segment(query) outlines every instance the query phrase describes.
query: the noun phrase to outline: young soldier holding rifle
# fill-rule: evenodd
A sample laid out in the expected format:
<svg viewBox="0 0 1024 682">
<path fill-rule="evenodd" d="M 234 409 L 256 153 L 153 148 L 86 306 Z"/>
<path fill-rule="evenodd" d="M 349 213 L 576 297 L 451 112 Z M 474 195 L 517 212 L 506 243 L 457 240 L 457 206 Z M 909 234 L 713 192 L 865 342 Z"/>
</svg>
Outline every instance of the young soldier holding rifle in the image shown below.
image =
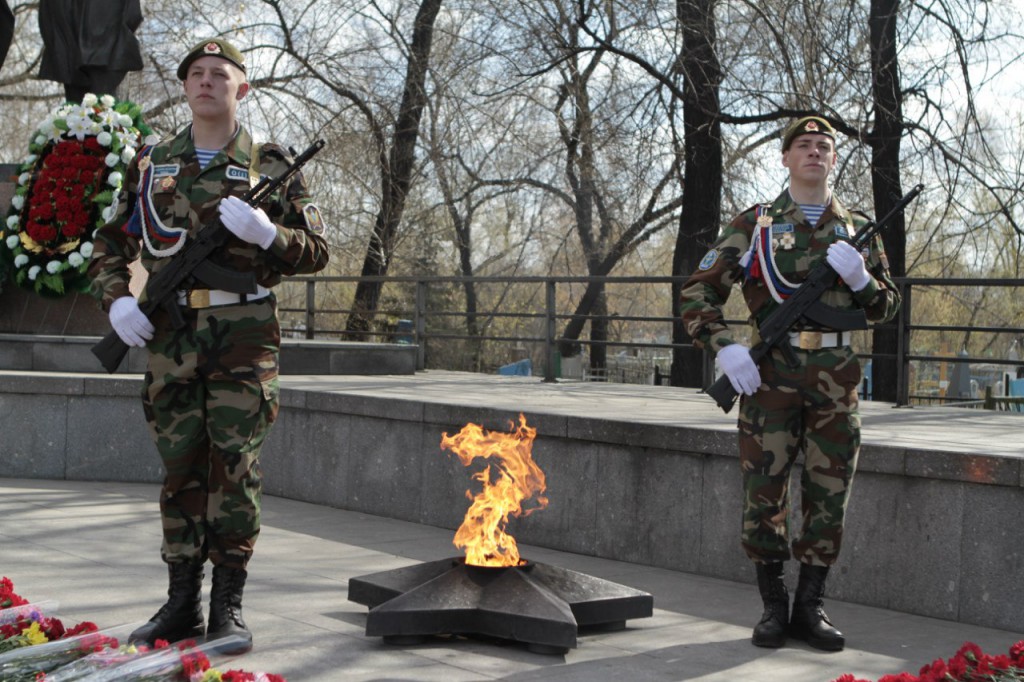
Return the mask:
<svg viewBox="0 0 1024 682">
<path fill-rule="evenodd" d="M 756 646 L 781 647 L 789 635 L 822 650 L 842 650 L 846 640 L 824 612 L 823 597 L 827 575 L 841 549 L 844 518 L 860 445 L 860 422 L 857 391 L 863 374 L 857 356 L 850 346 L 850 330 L 892 319 L 901 303 L 879 237 L 868 234 L 861 251 L 848 241 L 871 226 L 866 216 L 846 209 L 833 194 L 828 180 L 837 160 L 835 129 L 822 117 L 807 116 L 792 123 L 783 136 L 782 163 L 789 173 L 789 187 L 771 203 L 757 205 L 732 220 L 706 255 L 682 292 L 682 319 L 697 345 L 714 350 L 726 380 L 708 390 L 727 412 L 736 394 L 740 394 L 739 443 L 744 502 L 741 536 L 744 550 L 754 564 L 765 610 L 751 637 Z M 742 345 L 724 322 L 722 310 L 734 283 L 739 283 L 750 312 L 752 335 L 750 346 Z M 799 453 L 804 453 L 801 493 L 802 525 L 790 542 L 789 521 L 789 477 Z M 780 327 L 775 317 L 787 301 L 811 292 L 811 279 L 820 287 L 814 306 Z M 791 614 L 784 577 L 784 562 L 795 557 L 801 565 Z"/>
<path fill-rule="evenodd" d="M 239 636 L 244 643 L 226 653 L 249 651 L 253 637 L 242 619 L 241 604 L 247 569 L 260 528 L 260 449 L 278 412 L 278 367 L 280 332 L 273 288 L 286 275 L 317 272 L 329 261 L 322 220 L 297 169 L 317 149 L 308 150 L 294 163 L 278 145 L 257 145 L 236 119 L 237 106 L 249 91 L 243 54 L 226 40 L 216 38 L 199 43 L 184 57 L 177 70 L 194 120 L 179 133 L 143 150 L 129 166 L 116 217 L 98 230 L 90 272 L 95 293 L 108 313 L 114 332 L 93 350 L 113 372 L 127 346 L 146 347 L 149 357 L 143 392 L 144 412 L 166 471 L 160 497 L 163 537 L 161 553 L 169 574 L 168 602 L 130 637 L 134 642 Z M 139 258 L 150 277 L 144 294 L 137 301 L 129 289 L 129 263 Z M 205 624 L 201 598 L 204 563 L 213 563 L 209 627 Z"/>
</svg>

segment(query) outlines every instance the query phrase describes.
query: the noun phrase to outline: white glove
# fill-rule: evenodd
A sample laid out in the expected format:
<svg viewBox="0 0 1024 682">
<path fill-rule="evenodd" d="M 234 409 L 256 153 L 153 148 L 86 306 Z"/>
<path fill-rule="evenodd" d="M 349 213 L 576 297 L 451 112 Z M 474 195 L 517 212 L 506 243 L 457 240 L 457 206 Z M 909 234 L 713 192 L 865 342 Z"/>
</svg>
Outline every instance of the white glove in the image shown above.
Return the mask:
<svg viewBox="0 0 1024 682">
<path fill-rule="evenodd" d="M 242 200 L 236 197 L 226 197 L 220 202 L 218 209 L 221 220 L 227 229 L 240 239 L 248 243 L 259 245 L 265 251 L 272 243 L 277 233 L 277 229 L 262 209 L 254 208 Z"/>
<path fill-rule="evenodd" d="M 750 355 L 748 347 L 741 344 L 731 344 L 718 351 L 717 356 L 719 365 L 728 378 L 733 387 L 737 392 L 752 396 L 761 384 L 761 380 L 758 369 Z"/>
<path fill-rule="evenodd" d="M 866 268 L 864 259 L 861 255 L 850 243 L 843 241 L 837 241 L 829 246 L 826 257 L 827 262 L 854 292 L 864 289 L 870 281 L 871 277 Z"/>
<path fill-rule="evenodd" d="M 109 319 L 114 330 L 124 343 L 131 347 L 144 347 L 147 341 L 153 338 L 155 328 L 139 307 L 136 298 L 132 296 L 125 296 L 115 300 L 110 306 Z"/>
</svg>

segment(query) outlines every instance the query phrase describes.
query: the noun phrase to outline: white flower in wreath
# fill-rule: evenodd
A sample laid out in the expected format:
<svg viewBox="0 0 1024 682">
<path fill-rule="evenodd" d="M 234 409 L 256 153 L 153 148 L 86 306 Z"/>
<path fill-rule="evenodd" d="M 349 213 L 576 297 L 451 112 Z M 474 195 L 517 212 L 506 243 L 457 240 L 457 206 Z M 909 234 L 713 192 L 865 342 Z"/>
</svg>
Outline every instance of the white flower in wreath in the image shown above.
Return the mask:
<svg viewBox="0 0 1024 682">
<path fill-rule="evenodd" d="M 121 114 L 118 112 L 111 109 L 103 112 L 99 117 L 102 124 L 107 128 L 113 130 L 120 127 L 119 124 Z"/>
<path fill-rule="evenodd" d="M 7 237 L 5 242 L 8 249 L 12 251 L 19 246 L 20 240 L 19 235 L 13 234 Z"/>
<path fill-rule="evenodd" d="M 79 250 L 82 256 L 87 259 L 91 257 L 94 247 L 92 242 L 83 242 L 80 247 Z"/>
<path fill-rule="evenodd" d="M 34 144 L 41 146 L 48 140 L 47 133 L 45 133 L 37 136 L 34 140 Z"/>
<path fill-rule="evenodd" d="M 14 265 L 19 269 L 24 267 L 29 261 L 29 257 L 25 254 L 20 254 L 15 257 L 14 261 Z"/>
<path fill-rule="evenodd" d="M 133 122 L 131 116 L 124 114 L 120 114 L 118 121 L 119 125 L 124 128 L 130 128 Z"/>
<path fill-rule="evenodd" d="M 108 176 L 107 183 L 115 188 L 119 188 L 122 180 L 122 175 L 119 171 L 114 171 Z"/>
<path fill-rule="evenodd" d="M 60 261 L 52 260 L 46 264 L 46 269 L 49 274 L 56 274 L 61 268 L 62 264 Z"/>
<path fill-rule="evenodd" d="M 23 186 L 27 185 L 31 178 L 31 173 L 25 172 L 19 176 L 18 181 L 19 185 Z"/>
<path fill-rule="evenodd" d="M 82 106 L 91 108 L 96 106 L 99 100 L 95 94 L 91 93 L 87 93 L 82 100 Z"/>
<path fill-rule="evenodd" d="M 123 149 L 121 153 L 121 159 L 123 163 L 127 164 L 135 157 L 136 153 L 135 148 L 128 146 Z"/>
<path fill-rule="evenodd" d="M 119 129 L 114 133 L 123 147 L 133 147 L 135 140 L 135 134 L 129 129 Z"/>
<path fill-rule="evenodd" d="M 40 265 L 33 265 L 28 271 L 28 278 L 34 281 L 37 277 L 39 273 L 42 269 Z"/>
<path fill-rule="evenodd" d="M 68 257 L 68 262 L 71 266 L 76 268 L 82 265 L 85 261 L 81 254 L 77 252 L 72 252 Z"/>
<path fill-rule="evenodd" d="M 112 144 L 113 138 L 109 132 L 105 131 L 100 131 L 96 136 L 97 141 L 101 146 L 108 147 Z"/>
<path fill-rule="evenodd" d="M 115 216 L 117 207 L 115 203 L 112 205 L 108 206 L 101 211 L 101 217 L 105 223 L 110 222 Z"/>
<path fill-rule="evenodd" d="M 6 222 L 7 228 L 13 231 L 17 231 L 19 224 L 19 219 L 17 215 L 12 215 L 8 217 Z"/>
<path fill-rule="evenodd" d="M 112 168 L 117 166 L 121 158 L 117 153 L 111 152 L 106 155 L 105 159 L 105 163 L 108 167 Z"/>
<path fill-rule="evenodd" d="M 25 157 L 23 164 L 31 164 L 35 162 L 38 157 L 34 154 L 30 154 Z"/>
<path fill-rule="evenodd" d="M 100 97 L 100 102 L 104 108 L 108 109 L 114 106 L 115 102 L 115 98 L 108 94 L 106 94 Z"/>
<path fill-rule="evenodd" d="M 71 117 L 69 116 L 67 120 L 68 126 L 68 135 L 75 138 L 79 141 L 83 141 L 85 137 L 92 134 L 92 122 L 80 117 Z"/>
<path fill-rule="evenodd" d="M 12 207 L 19 211 L 24 207 L 25 197 L 21 195 L 16 195 L 12 197 L 11 201 Z"/>
</svg>

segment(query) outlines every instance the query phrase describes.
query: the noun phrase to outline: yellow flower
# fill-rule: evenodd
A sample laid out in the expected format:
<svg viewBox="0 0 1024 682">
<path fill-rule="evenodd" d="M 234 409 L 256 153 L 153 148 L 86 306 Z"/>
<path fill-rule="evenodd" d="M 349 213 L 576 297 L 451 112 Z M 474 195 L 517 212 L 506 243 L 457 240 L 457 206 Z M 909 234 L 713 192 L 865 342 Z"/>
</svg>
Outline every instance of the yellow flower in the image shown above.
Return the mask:
<svg viewBox="0 0 1024 682">
<path fill-rule="evenodd" d="M 205 673 L 201 681 L 202 682 L 222 682 L 222 675 L 220 671 L 214 668 L 209 668 Z"/>
<path fill-rule="evenodd" d="M 45 633 L 40 630 L 39 622 L 33 622 L 31 626 L 23 630 L 22 635 L 26 637 L 29 645 L 35 645 L 45 643 L 48 641 Z"/>
</svg>

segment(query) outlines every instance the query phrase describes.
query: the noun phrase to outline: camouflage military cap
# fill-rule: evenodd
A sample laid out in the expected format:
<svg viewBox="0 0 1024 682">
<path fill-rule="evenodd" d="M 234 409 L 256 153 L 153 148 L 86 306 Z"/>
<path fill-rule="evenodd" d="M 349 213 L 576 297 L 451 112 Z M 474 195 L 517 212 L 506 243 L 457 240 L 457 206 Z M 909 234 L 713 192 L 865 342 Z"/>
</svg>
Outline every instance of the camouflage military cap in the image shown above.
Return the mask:
<svg viewBox="0 0 1024 682">
<path fill-rule="evenodd" d="M 786 129 L 783 140 L 782 151 L 787 151 L 793 140 L 798 136 L 805 134 L 818 134 L 830 137 L 835 144 L 836 138 L 836 132 L 829 122 L 823 118 L 816 116 L 808 116 L 796 120 Z"/>
<path fill-rule="evenodd" d="M 212 38 L 198 43 L 189 51 L 180 64 L 177 70 L 177 77 L 182 81 L 186 80 L 188 68 L 195 60 L 205 56 L 215 56 L 227 60 L 245 72 L 244 55 L 233 45 L 223 38 Z"/>
</svg>

